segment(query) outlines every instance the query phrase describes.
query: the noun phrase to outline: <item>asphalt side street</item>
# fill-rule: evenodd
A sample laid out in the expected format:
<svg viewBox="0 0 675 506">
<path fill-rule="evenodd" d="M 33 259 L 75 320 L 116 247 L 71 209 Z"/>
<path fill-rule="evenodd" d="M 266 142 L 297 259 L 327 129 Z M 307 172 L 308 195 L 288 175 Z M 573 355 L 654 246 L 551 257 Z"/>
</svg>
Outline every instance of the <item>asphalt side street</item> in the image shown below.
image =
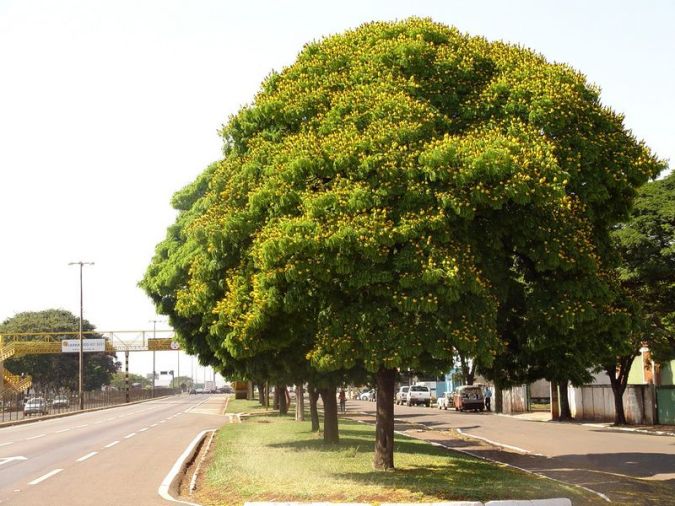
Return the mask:
<svg viewBox="0 0 675 506">
<path fill-rule="evenodd" d="M 450 448 L 511 465 L 555 479 L 585 487 L 617 504 L 661 505 L 674 503 L 675 491 L 675 437 L 612 430 L 602 426 L 574 423 L 538 422 L 487 413 L 459 412 L 420 407 L 395 406 L 396 431 Z M 348 416 L 370 423 L 374 422 L 375 403 L 354 400 L 348 402 Z"/>
<path fill-rule="evenodd" d="M 31 505 L 35 504 L 68 505 L 170 504 L 158 496 L 158 487 L 184 449 L 200 431 L 221 426 L 228 419 L 223 413 L 226 401 L 225 395 L 185 395 L 159 399 L 138 404 L 4 428 L 0 429 L 0 504 Z"/>
</svg>

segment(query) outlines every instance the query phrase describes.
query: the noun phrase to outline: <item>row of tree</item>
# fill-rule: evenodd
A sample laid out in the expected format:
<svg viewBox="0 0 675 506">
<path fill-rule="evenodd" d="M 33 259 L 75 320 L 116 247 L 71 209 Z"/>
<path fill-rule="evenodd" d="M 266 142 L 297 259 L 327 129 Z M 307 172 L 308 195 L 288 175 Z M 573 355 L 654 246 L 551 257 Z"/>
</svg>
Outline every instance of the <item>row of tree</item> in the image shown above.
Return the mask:
<svg viewBox="0 0 675 506">
<path fill-rule="evenodd" d="M 370 381 L 378 387 L 374 467 L 393 468 L 393 397 L 397 370 L 409 369 L 431 373 L 447 370 L 456 354 L 471 359 L 498 387 L 540 376 L 561 384 L 585 382 L 590 367 L 616 365 L 616 358 L 628 353 L 630 340 L 645 333 L 640 304 L 620 281 L 631 278 L 630 268 L 617 277 L 621 259 L 610 233 L 627 218 L 638 188 L 666 167 L 623 126 L 622 117 L 600 103 L 599 91 L 569 66 L 550 63 L 529 49 L 469 36 L 427 19 L 412 18 L 399 23 L 373 23 L 305 46 L 294 64 L 266 78 L 254 102 L 232 117 L 222 131 L 225 156 L 172 198 L 178 217 L 159 246 L 141 284 L 162 314 L 167 314 L 183 345 L 225 375 L 282 385 L 310 383 L 312 395 L 321 394 L 326 414 L 324 437 L 337 441 L 335 385 Z"/>
</svg>

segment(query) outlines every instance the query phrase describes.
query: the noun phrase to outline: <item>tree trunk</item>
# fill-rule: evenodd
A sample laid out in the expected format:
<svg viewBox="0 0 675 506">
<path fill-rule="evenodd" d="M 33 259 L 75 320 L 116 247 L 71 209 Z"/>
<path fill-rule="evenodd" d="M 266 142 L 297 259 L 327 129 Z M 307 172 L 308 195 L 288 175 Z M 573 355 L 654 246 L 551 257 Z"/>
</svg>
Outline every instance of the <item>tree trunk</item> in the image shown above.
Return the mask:
<svg viewBox="0 0 675 506">
<path fill-rule="evenodd" d="M 311 432 L 316 432 L 320 431 L 320 424 L 317 405 L 319 395 L 317 390 L 311 383 L 308 387 L 308 391 L 310 404 Z"/>
<path fill-rule="evenodd" d="M 394 469 L 394 390 L 396 374 L 396 369 L 387 369 L 381 368 L 376 375 L 377 386 L 376 421 L 375 450 L 374 455 L 373 468 L 383 470 Z"/>
<path fill-rule="evenodd" d="M 278 385 L 277 388 L 278 392 L 278 396 L 279 414 L 282 415 L 286 415 L 288 412 L 288 394 L 286 385 Z"/>
<path fill-rule="evenodd" d="M 503 413 L 503 393 L 501 385 L 495 384 L 495 388 L 494 397 L 495 403 L 494 410 L 495 408 L 495 413 Z"/>
<path fill-rule="evenodd" d="M 280 399 L 279 401 L 280 395 L 280 386 L 276 385 L 274 390 L 274 394 L 273 401 L 272 409 L 277 410 L 279 410 L 280 404 Z"/>
<path fill-rule="evenodd" d="M 304 421 L 304 394 L 302 382 L 296 384 L 296 400 L 295 421 Z"/>
<path fill-rule="evenodd" d="M 567 380 L 563 380 L 558 382 L 559 392 L 560 408 L 559 421 L 568 421 L 572 419 L 569 403 L 568 390 L 568 386 L 569 382 Z"/>
<path fill-rule="evenodd" d="M 623 400 L 623 395 L 626 389 L 629 370 L 635 356 L 629 357 L 621 357 L 619 360 L 619 367 L 606 367 L 605 371 L 609 377 L 613 393 L 615 409 L 615 414 L 614 425 L 627 425 Z"/>
<path fill-rule="evenodd" d="M 336 387 L 324 388 L 319 391 L 323 402 L 324 414 L 324 443 L 333 444 L 339 443 L 338 420 L 338 414 L 336 394 Z"/>
<path fill-rule="evenodd" d="M 262 382 L 257 385 L 258 387 L 259 399 L 259 403 L 263 406 L 265 406 L 265 394 L 266 394 L 265 390 L 265 386 Z"/>
</svg>

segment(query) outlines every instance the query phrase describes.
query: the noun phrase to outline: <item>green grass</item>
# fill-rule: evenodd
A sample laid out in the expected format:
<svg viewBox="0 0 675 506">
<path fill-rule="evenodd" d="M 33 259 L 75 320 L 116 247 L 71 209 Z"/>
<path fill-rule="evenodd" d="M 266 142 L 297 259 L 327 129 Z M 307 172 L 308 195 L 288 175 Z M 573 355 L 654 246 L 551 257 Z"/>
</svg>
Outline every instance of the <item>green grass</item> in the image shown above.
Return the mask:
<svg viewBox="0 0 675 506">
<path fill-rule="evenodd" d="M 509 468 L 448 451 L 411 438 L 397 437 L 395 449 L 396 470 L 385 472 L 372 470 L 374 431 L 372 427 L 344 419 L 340 420 L 340 445 L 326 446 L 319 435 L 310 432 L 310 424 L 297 422 L 287 417 L 259 416 L 240 424 L 228 425 L 219 430 L 207 462 L 207 469 L 200 482 L 195 499 L 204 505 L 221 505 L 242 504 L 246 501 L 273 501 L 414 502 L 427 502 L 453 500 L 529 499 L 551 497 L 570 497 L 574 503 L 597 504 L 594 498 L 573 487 L 568 487 Z"/>
<path fill-rule="evenodd" d="M 272 413 L 271 409 L 266 410 L 257 400 L 235 399 L 231 397 L 228 403 L 226 410 L 227 413 L 249 413 L 253 414 L 262 413 Z"/>
</svg>

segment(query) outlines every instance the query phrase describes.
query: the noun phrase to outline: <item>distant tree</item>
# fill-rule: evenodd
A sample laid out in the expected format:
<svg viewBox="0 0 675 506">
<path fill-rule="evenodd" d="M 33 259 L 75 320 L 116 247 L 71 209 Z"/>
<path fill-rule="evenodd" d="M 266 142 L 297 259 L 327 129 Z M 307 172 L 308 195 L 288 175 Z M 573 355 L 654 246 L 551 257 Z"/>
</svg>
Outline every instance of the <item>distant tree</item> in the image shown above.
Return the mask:
<svg viewBox="0 0 675 506">
<path fill-rule="evenodd" d="M 393 469 L 393 390 L 398 369 L 427 370 L 432 363 L 451 364 L 455 349 L 489 367 L 504 342 L 497 320 L 513 279 L 523 279 L 528 293 L 523 319 L 536 314 L 540 340 L 568 340 L 567 351 L 581 338 L 575 328 L 596 316 L 610 294 L 603 291 L 602 262 L 608 241 L 607 228 L 626 214 L 636 187 L 661 170 L 661 164 L 624 129 L 621 117 L 601 105 L 598 90 L 587 84 L 583 75 L 522 48 L 468 36 L 434 22 L 415 18 L 395 23 L 373 23 L 305 46 L 293 65 L 268 77 L 253 103 L 231 118 L 223 133 L 226 154 L 174 200 L 181 212 L 158 249 L 142 284 L 191 345 L 225 364 L 249 363 L 273 350 L 296 350 L 321 374 L 363 368 L 375 376 L 378 395 L 374 468 Z M 585 302 L 582 294 L 597 285 L 592 302 Z M 562 358 L 556 351 L 548 363 Z"/>
<path fill-rule="evenodd" d="M 172 388 L 177 388 L 190 389 L 193 385 L 193 381 L 191 377 L 183 376 L 178 376 L 173 379 L 172 384 Z"/>
<path fill-rule="evenodd" d="M 79 382 L 79 357 L 77 353 L 41 354 L 12 357 L 5 362 L 6 367 L 15 373 L 24 373 L 31 376 L 36 388 L 77 390 Z M 21 338 L 36 340 L 42 339 L 37 333 L 52 333 L 56 339 L 73 339 L 79 328 L 79 318 L 67 311 L 56 308 L 42 311 L 19 313 L 0 324 L 0 334 L 10 336 L 14 334 L 27 334 Z M 99 389 L 110 382 L 112 375 L 117 369 L 114 354 L 104 353 L 84 353 L 84 390 Z M 92 333 L 96 329 L 89 321 L 83 320 L 83 331 Z M 87 334 L 85 338 L 103 338 L 98 334 Z M 68 332 L 69 334 L 59 336 L 59 332 Z"/>
<path fill-rule="evenodd" d="M 610 378 L 615 400 L 615 424 L 626 424 L 623 399 L 631 366 L 645 344 L 649 347 L 655 361 L 672 359 L 675 354 L 675 173 L 671 172 L 666 178 L 653 181 L 640 188 L 629 220 L 617 227 L 613 234 L 621 259 L 618 269 L 619 279 L 625 300 L 623 308 L 626 320 L 632 317 L 633 324 L 628 331 L 616 334 L 606 341 L 608 345 L 601 366 Z"/>
<path fill-rule="evenodd" d="M 134 384 L 138 384 L 142 388 L 149 388 L 152 384 L 152 380 L 147 378 L 148 377 L 139 374 L 129 373 L 128 378 L 128 384 L 130 388 Z M 113 374 L 109 384 L 116 389 L 121 391 L 125 390 L 127 385 L 126 378 L 126 373 L 121 371 Z"/>
</svg>

